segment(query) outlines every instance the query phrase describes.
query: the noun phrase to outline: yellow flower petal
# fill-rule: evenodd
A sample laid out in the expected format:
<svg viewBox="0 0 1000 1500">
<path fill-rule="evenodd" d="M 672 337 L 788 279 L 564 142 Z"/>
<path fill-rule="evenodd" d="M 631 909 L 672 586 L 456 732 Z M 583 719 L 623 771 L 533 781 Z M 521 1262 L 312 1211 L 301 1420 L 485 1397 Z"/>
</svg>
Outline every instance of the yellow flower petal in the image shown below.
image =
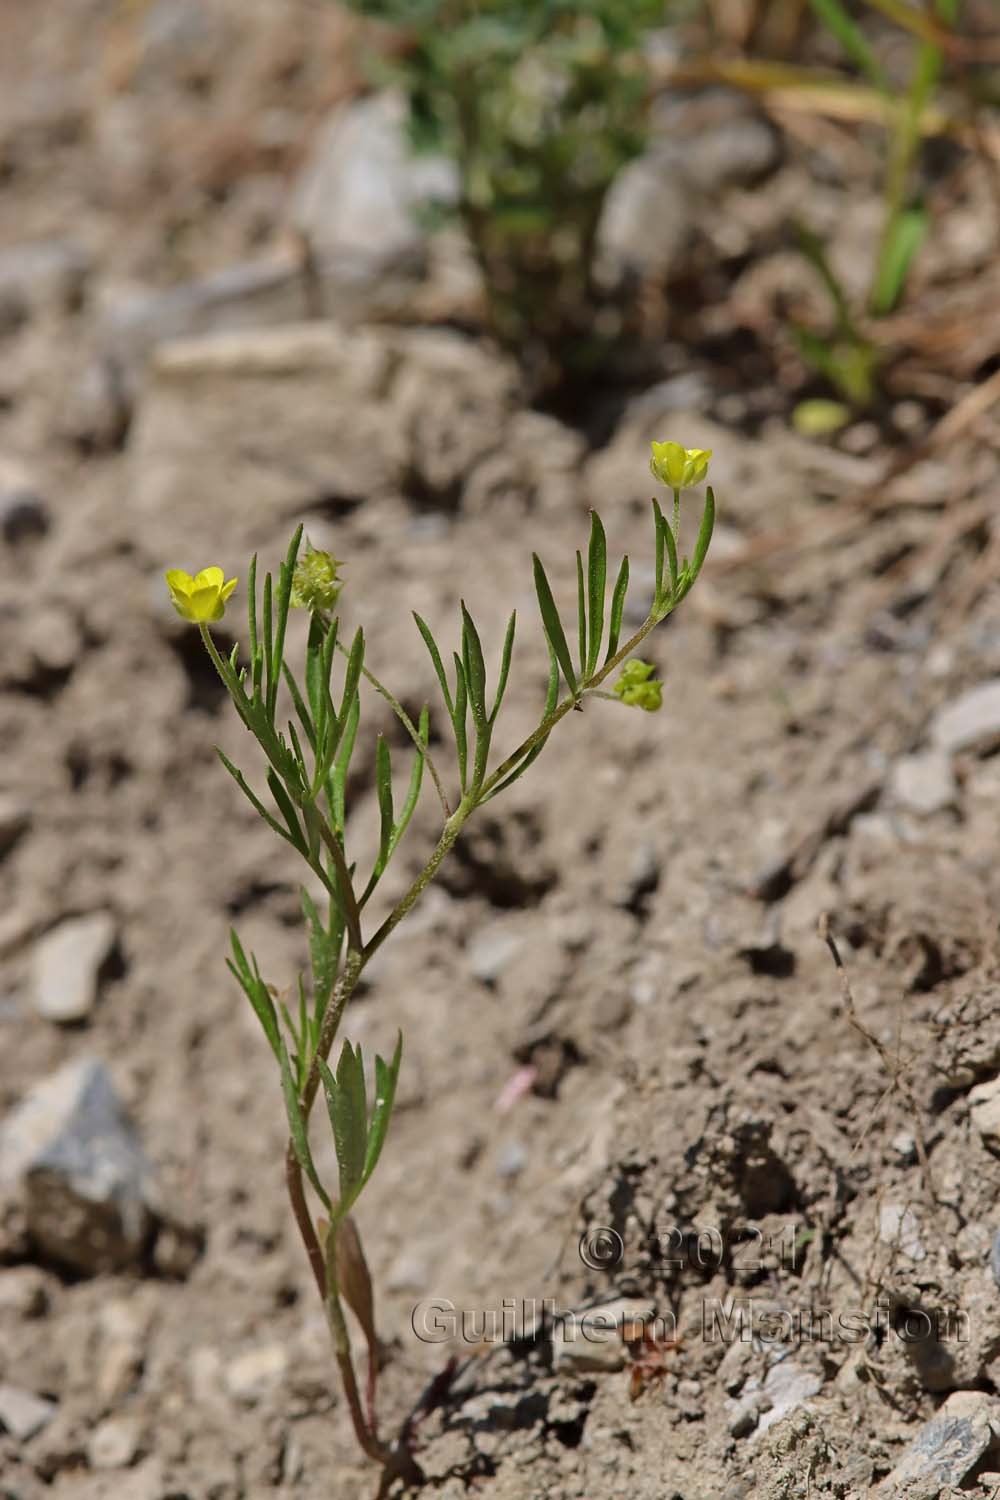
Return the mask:
<svg viewBox="0 0 1000 1500">
<path fill-rule="evenodd" d="M 236 588 L 238 580 L 234 577 L 226 582 L 220 590 L 220 599 L 224 604 Z"/>
<path fill-rule="evenodd" d="M 199 571 L 194 580 L 195 587 L 199 589 L 209 587 L 222 588 L 224 577 L 224 571 L 219 566 L 210 566 Z"/>
<path fill-rule="evenodd" d="M 218 586 L 212 586 L 196 589 L 190 596 L 187 603 L 191 619 L 196 622 L 207 622 L 213 619 L 221 617 L 222 609 L 220 603 Z M 219 614 L 215 614 L 218 608 Z"/>
<path fill-rule="evenodd" d="M 166 581 L 172 593 L 176 592 L 183 596 L 189 594 L 195 586 L 195 581 L 189 574 L 182 570 L 176 569 L 167 570 L 165 575 Z"/>
</svg>

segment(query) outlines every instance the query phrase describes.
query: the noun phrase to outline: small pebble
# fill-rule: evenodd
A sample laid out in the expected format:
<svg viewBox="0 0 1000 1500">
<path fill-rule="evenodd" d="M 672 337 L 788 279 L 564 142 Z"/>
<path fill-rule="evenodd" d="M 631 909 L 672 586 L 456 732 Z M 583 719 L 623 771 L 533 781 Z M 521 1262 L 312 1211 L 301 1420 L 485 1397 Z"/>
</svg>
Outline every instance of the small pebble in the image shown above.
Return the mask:
<svg viewBox="0 0 1000 1500">
<path fill-rule="evenodd" d="M 98 1425 L 91 1434 L 87 1446 L 88 1461 L 92 1469 L 105 1470 L 125 1468 L 133 1462 L 139 1447 L 139 1427 L 134 1419 L 127 1417 L 110 1417 Z"/>
<path fill-rule="evenodd" d="M 115 922 L 107 912 L 98 912 L 65 921 L 43 936 L 36 946 L 33 958 L 32 987 L 36 1011 L 46 1019 L 61 1024 L 81 1021 L 89 1017 L 96 1000 L 99 969 L 110 953 L 115 937 Z"/>
<path fill-rule="evenodd" d="M 53 1417 L 57 1409 L 56 1403 L 16 1386 L 4 1383 L 0 1385 L 0 1430 L 5 1430 L 19 1441 L 26 1441 L 42 1429 Z"/>
<path fill-rule="evenodd" d="M 225 1371 L 225 1385 L 230 1394 L 238 1399 L 253 1403 L 265 1390 L 278 1384 L 285 1376 L 288 1366 L 288 1354 L 284 1346 L 279 1344 L 267 1344 L 247 1351 L 232 1360 Z"/>
</svg>

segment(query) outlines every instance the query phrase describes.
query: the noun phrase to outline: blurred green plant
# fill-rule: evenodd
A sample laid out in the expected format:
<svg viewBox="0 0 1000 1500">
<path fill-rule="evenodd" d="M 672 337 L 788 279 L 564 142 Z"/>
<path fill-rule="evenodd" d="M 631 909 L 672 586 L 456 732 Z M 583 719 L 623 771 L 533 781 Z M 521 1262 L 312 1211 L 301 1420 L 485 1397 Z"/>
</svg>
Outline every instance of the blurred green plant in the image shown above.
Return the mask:
<svg viewBox="0 0 1000 1500">
<path fill-rule="evenodd" d="M 300 558 L 302 527 L 295 532 L 275 583 L 267 573 L 258 598 L 256 558 L 250 564 L 248 596 L 249 663 L 241 666 L 238 643 L 227 658 L 219 652 L 208 624 L 219 619 L 235 583 L 214 567 L 191 576 L 174 569 L 166 575 L 174 603 L 182 617 L 195 623 L 238 716 L 263 753 L 272 807 L 267 807 L 239 768 L 219 749 L 221 762 L 267 826 L 298 853 L 312 875 L 312 888 L 301 887 L 301 900 L 309 942 L 310 979 L 298 975 L 292 1002 L 270 985 L 233 930 L 228 965 L 253 1008 L 277 1064 L 289 1128 L 285 1173 L 291 1208 L 323 1303 L 357 1439 L 387 1479 L 419 1480 L 419 1471 L 405 1439 L 391 1446 L 379 1439 L 374 1410 L 378 1357 L 372 1285 L 351 1211 L 375 1170 L 389 1129 L 402 1053 L 401 1036 L 390 1061 L 374 1058 L 374 1099 L 369 1112 L 362 1050 L 345 1039 L 335 1067 L 328 1062 L 346 1009 L 365 968 L 430 883 L 473 813 L 515 783 L 540 755 L 558 722 L 593 698 L 609 698 L 650 712 L 660 707 L 663 689 L 650 664 L 625 660 L 688 593 L 700 573 L 712 536 L 716 504 L 709 487 L 692 558 L 678 556 L 681 492 L 704 478 L 708 453 L 656 444 L 654 474 L 669 460 L 674 519 L 668 522 L 654 498 L 654 590 L 644 622 L 627 641 L 620 641 L 629 581 L 629 558 L 623 557 L 610 592 L 606 535 L 599 517 L 592 513 L 587 560 L 577 551 L 577 648 L 575 659 L 543 563 L 534 556 L 534 582 L 551 669 L 538 726 L 513 750 L 491 766 L 492 741 L 512 668 L 516 615 L 510 615 L 491 692 L 480 634 L 466 605 L 461 605 L 460 650 L 453 652 L 449 671 L 429 625 L 415 614 L 440 691 L 456 764 L 451 793 L 430 752 L 430 710 L 425 705 L 416 724 L 366 664 L 363 632 L 344 642 L 336 608 L 342 589 L 337 560 L 308 548 Z M 349 774 L 357 742 L 364 682 L 382 696 L 398 717 L 415 750 L 405 795 L 397 802 L 388 740 L 380 732 L 373 747 L 379 844 L 366 880 L 347 850 Z M 373 930 L 366 930 L 367 907 L 411 820 L 427 770 L 444 817 L 437 843 L 415 878 Z M 335 1188 L 324 1183 L 310 1144 L 310 1117 L 320 1094 L 327 1106 L 339 1177 Z M 310 613 L 304 667 L 296 676 L 285 658 L 286 630 L 290 609 L 298 604 Z M 343 1304 L 356 1314 L 368 1344 L 368 1390 L 362 1402 Z M 612 694 L 601 688 L 623 666 Z M 323 1213 L 316 1217 L 307 1184 Z"/>
<path fill-rule="evenodd" d="M 877 397 L 882 351 L 863 332 L 864 317 L 883 318 L 895 310 L 905 291 L 911 269 L 929 230 L 929 217 L 914 174 L 921 140 L 921 124 L 939 80 L 952 30 L 958 21 L 959 0 L 929 0 L 923 12 L 906 0 L 863 0 L 867 8 L 883 15 L 913 37 L 913 52 L 908 85 L 895 89 L 862 27 L 843 0 L 809 0 L 812 10 L 870 84 L 884 99 L 888 114 L 889 137 L 883 186 L 883 226 L 876 252 L 865 308 L 855 311 L 833 269 L 820 238 L 804 227 L 799 233 L 799 248 L 818 272 L 830 296 L 834 315 L 833 327 L 824 334 L 796 325 L 792 326 L 802 357 L 852 408 L 866 408 Z"/>
<path fill-rule="evenodd" d="M 606 195 L 619 170 L 643 150 L 649 79 L 641 49 L 645 32 L 663 21 L 665 0 L 417 0 L 347 0 L 355 10 L 399 29 L 391 73 L 408 98 L 413 145 L 448 155 L 458 163 L 461 187 L 458 211 L 483 274 L 490 321 L 497 338 L 517 353 L 536 389 L 553 384 L 565 373 L 584 373 L 596 367 L 633 327 L 620 289 L 601 285 L 595 258 L 597 232 Z"/>
</svg>

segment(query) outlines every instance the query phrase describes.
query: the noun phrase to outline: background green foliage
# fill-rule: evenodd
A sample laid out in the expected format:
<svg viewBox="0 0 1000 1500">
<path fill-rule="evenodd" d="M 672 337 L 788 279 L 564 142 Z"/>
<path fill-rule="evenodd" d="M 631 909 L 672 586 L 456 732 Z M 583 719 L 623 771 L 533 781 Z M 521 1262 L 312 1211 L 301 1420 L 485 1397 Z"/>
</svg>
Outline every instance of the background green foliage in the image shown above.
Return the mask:
<svg viewBox="0 0 1000 1500">
<path fill-rule="evenodd" d="M 595 241 L 605 196 L 618 171 L 644 149 L 648 82 L 641 51 L 645 32 L 664 20 L 665 0 L 585 0 L 581 5 L 552 0 L 351 0 L 354 9 L 399 28 L 402 39 L 391 70 L 409 100 L 412 137 L 417 148 L 443 152 L 459 163 L 461 183 L 460 215 L 484 275 L 491 321 L 497 337 L 517 351 L 538 384 L 546 384 L 562 370 L 593 367 L 625 329 L 616 303 L 595 278 Z"/>
</svg>

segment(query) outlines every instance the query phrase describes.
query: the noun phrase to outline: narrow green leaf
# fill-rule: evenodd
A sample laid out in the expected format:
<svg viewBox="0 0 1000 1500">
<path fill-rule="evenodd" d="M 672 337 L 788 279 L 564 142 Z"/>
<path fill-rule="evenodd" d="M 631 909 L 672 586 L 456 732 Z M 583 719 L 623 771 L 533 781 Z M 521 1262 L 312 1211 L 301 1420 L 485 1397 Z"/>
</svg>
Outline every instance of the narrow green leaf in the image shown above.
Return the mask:
<svg viewBox="0 0 1000 1500">
<path fill-rule="evenodd" d="M 878 316 L 885 316 L 894 310 L 904 290 L 911 266 L 925 240 L 929 226 L 928 216 L 922 207 L 912 207 L 902 211 L 894 220 L 882 246 L 871 296 L 872 312 Z"/>
<path fill-rule="evenodd" d="M 587 581 L 588 585 L 588 617 L 589 625 L 585 675 L 589 677 L 594 674 L 599 658 L 604 629 L 605 596 L 607 575 L 607 544 L 603 524 L 595 511 L 591 513 L 591 533 L 588 551 Z"/>
<path fill-rule="evenodd" d="M 304 853 L 308 853 L 308 843 L 295 809 L 287 790 L 273 767 L 269 767 L 267 774 L 268 786 L 288 826 L 293 844 Z"/>
<path fill-rule="evenodd" d="M 257 554 L 255 553 L 251 559 L 248 572 L 248 611 L 249 645 L 253 694 L 256 699 L 260 693 L 263 658 L 259 648 L 257 617 L 256 582 Z"/>
<path fill-rule="evenodd" d="M 333 768 L 330 788 L 334 821 L 338 832 L 343 835 L 345 820 L 345 797 L 346 781 L 357 733 L 360 715 L 360 700 L 356 695 L 347 712 L 347 716 Z"/>
<path fill-rule="evenodd" d="M 461 604 L 462 624 L 462 657 L 473 720 L 477 729 L 486 722 L 486 673 L 484 656 L 479 635 L 471 616 L 463 600 Z"/>
<path fill-rule="evenodd" d="M 358 698 L 358 691 L 364 660 L 365 645 L 363 631 L 359 626 L 353 639 L 348 659 L 339 716 L 342 722 L 351 705 Z"/>
<path fill-rule="evenodd" d="M 702 519 L 689 571 L 692 581 L 699 575 L 710 545 L 714 528 L 715 516 L 715 500 L 713 488 L 708 486 Z"/>
<path fill-rule="evenodd" d="M 389 850 L 390 857 L 398 844 L 411 818 L 417 804 L 421 787 L 424 765 L 424 756 L 418 751 L 414 758 L 408 790 L 398 821 L 393 829 Z M 426 749 L 429 737 L 429 708 L 425 705 L 421 712 L 418 727 L 418 738 L 422 747 Z"/>
<path fill-rule="evenodd" d="M 315 755 L 317 747 L 316 733 L 312 717 L 306 705 L 295 677 L 287 663 L 283 663 L 283 673 L 296 712 L 307 736 L 311 749 Z"/>
<path fill-rule="evenodd" d="M 322 737 L 324 726 L 323 660 L 325 635 L 321 619 L 315 615 L 311 615 L 306 650 L 306 663 L 305 682 L 311 713 L 318 732 L 318 738 Z"/>
<path fill-rule="evenodd" d="M 609 639 L 605 663 L 609 662 L 617 652 L 620 636 L 625 602 L 629 580 L 629 558 L 625 555 L 620 566 L 612 596 L 609 624 Z"/>
<path fill-rule="evenodd" d="M 654 497 L 652 501 L 654 516 L 655 550 L 654 591 L 654 600 L 659 601 L 663 594 L 663 578 L 665 551 L 664 538 L 665 523 L 658 500 Z"/>
<path fill-rule="evenodd" d="M 231 931 L 235 960 L 227 958 L 226 963 L 241 987 L 257 1016 L 269 1045 L 278 1058 L 280 1036 L 277 1017 L 272 999 L 265 982 L 251 973 L 235 933 Z"/>
<path fill-rule="evenodd" d="M 380 829 L 378 862 L 383 868 L 388 858 L 393 833 L 394 821 L 390 749 L 384 737 L 380 732 L 377 739 L 376 752 L 376 791 L 380 814 Z"/>
<path fill-rule="evenodd" d="M 266 808 L 250 787 L 241 771 L 240 772 L 217 746 L 216 753 L 222 763 L 261 818 L 277 833 L 284 839 L 297 847 L 287 830 L 283 828 Z"/>
<path fill-rule="evenodd" d="M 576 555 L 577 588 L 578 604 L 578 648 L 580 672 L 582 677 L 587 677 L 587 607 L 582 556 L 578 549 Z"/>
<path fill-rule="evenodd" d="M 308 788 L 310 780 L 308 768 L 294 723 L 288 720 L 288 734 L 303 787 Z"/>
<path fill-rule="evenodd" d="M 508 681 L 515 635 L 516 621 L 516 612 L 512 612 L 508 622 L 502 653 L 497 689 L 493 708 L 489 716 L 490 727 L 494 724 L 502 702 Z"/>
<path fill-rule="evenodd" d="M 278 689 L 280 681 L 287 621 L 290 605 L 290 597 L 297 554 L 304 527 L 300 524 L 296 529 L 290 542 L 285 561 L 280 565 L 276 607 L 276 620 L 272 663 L 267 704 L 269 716 L 273 721 L 276 710 Z"/>
<path fill-rule="evenodd" d="M 431 631 L 419 614 L 413 611 L 413 617 L 421 634 L 430 655 L 439 683 L 449 716 L 454 723 L 454 706 L 440 653 Z"/>
<path fill-rule="evenodd" d="M 273 622 L 272 599 L 272 575 L 268 572 L 264 577 L 262 602 L 264 645 L 264 687 L 263 700 L 265 711 L 270 701 L 271 683 L 273 672 Z"/>
<path fill-rule="evenodd" d="M 467 715 L 468 693 L 463 662 L 456 652 L 452 654 L 456 671 L 456 681 L 453 716 L 453 721 L 459 765 L 460 783 L 463 795 L 466 789 L 468 761 Z"/>
<path fill-rule="evenodd" d="M 483 801 L 489 801 L 520 778 L 528 768 L 538 757 L 546 744 L 548 735 L 536 744 L 512 772 L 492 789 Z M 558 702 L 559 676 L 559 666 L 552 648 L 549 643 L 550 669 L 545 709 L 543 719 L 554 710 Z"/>
<path fill-rule="evenodd" d="M 337 1154 L 340 1184 L 338 1216 L 348 1211 L 362 1186 L 367 1142 L 367 1111 L 363 1065 L 360 1047 L 356 1050 L 345 1040 L 335 1076 L 322 1058 L 316 1058 L 323 1083 Z"/>
<path fill-rule="evenodd" d="M 575 696 L 578 690 L 569 650 L 563 629 L 543 566 L 537 555 L 533 553 L 534 580 L 545 634 L 570 689 Z"/>
<path fill-rule="evenodd" d="M 280 1064 L 282 1088 L 293 1148 L 300 1165 L 329 1213 L 331 1209 L 330 1200 L 318 1177 L 311 1154 L 306 1127 L 284 1039 L 279 1037 L 278 1059 Z"/>
<path fill-rule="evenodd" d="M 323 1017 L 335 984 L 339 953 L 333 949 L 330 936 L 321 919 L 312 897 L 306 889 L 301 889 L 301 901 L 309 935 L 310 957 L 313 983 L 314 1015 L 319 1021 Z"/>
<path fill-rule="evenodd" d="M 375 1097 L 370 1125 L 368 1129 L 366 1150 L 362 1178 L 362 1186 L 369 1180 L 376 1166 L 384 1144 L 393 1108 L 402 1054 L 402 1035 L 400 1031 L 391 1063 L 387 1065 L 378 1054 L 375 1060 Z"/>
</svg>

